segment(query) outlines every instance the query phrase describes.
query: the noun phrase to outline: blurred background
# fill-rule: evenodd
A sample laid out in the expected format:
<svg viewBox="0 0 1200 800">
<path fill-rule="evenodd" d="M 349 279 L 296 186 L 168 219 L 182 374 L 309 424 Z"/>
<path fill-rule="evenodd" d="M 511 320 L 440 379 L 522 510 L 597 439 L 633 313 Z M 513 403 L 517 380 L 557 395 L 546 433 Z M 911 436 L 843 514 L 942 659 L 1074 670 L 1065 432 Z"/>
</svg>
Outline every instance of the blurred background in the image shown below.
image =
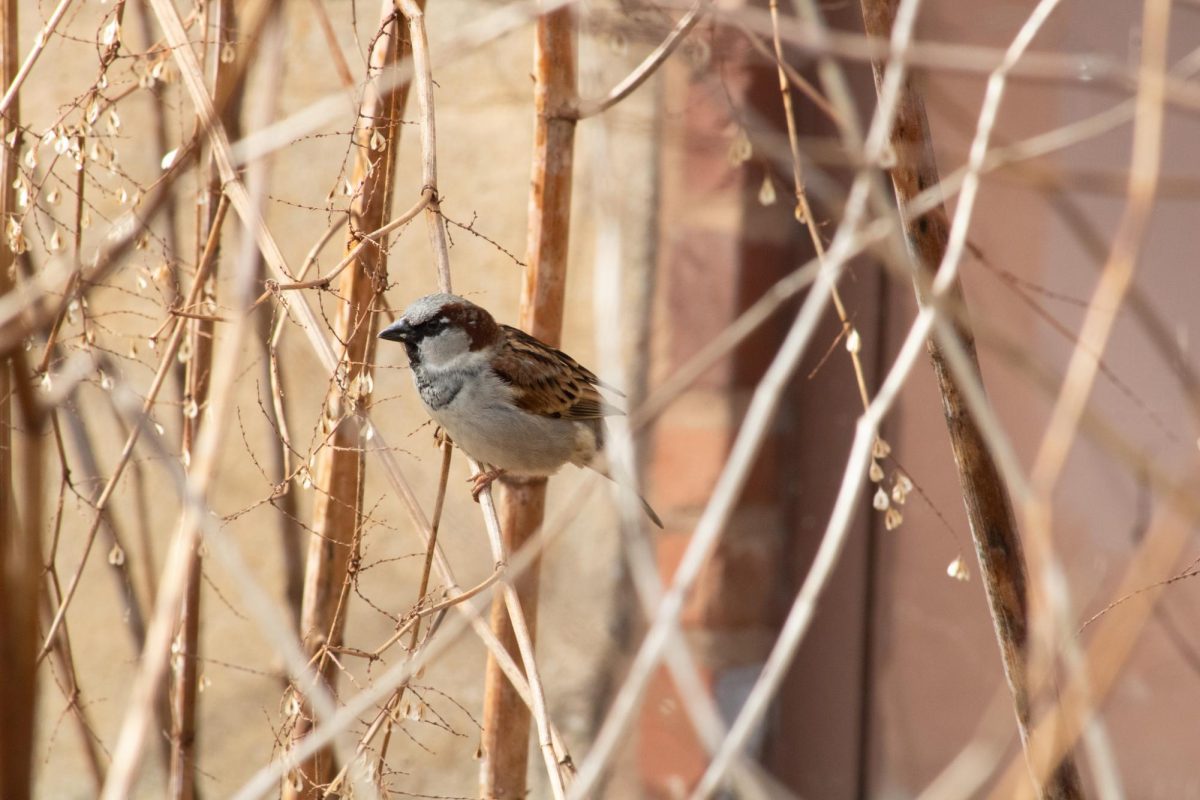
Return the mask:
<svg viewBox="0 0 1200 800">
<path fill-rule="evenodd" d="M 637 410 L 774 287 L 816 256 L 807 226 L 797 220 L 793 165 L 767 6 L 738 0 L 702 6 L 698 23 L 637 91 L 577 126 L 561 347 L 627 395 L 643 492 L 665 521 L 665 530 L 623 528 L 610 489 L 570 466 L 549 482 L 535 632 L 548 712 L 578 768 L 610 714 L 648 624 L 632 575 L 641 558 L 668 584 L 711 498 L 753 397 L 805 297 L 795 292 L 644 426 Z M 102 358 L 58 404 L 56 424 L 38 433 L 15 415 L 14 442 L 40 435 L 45 445 L 43 495 L 21 496 L 22 452 L 14 445 L 17 510 L 42 507 L 41 551 L 63 586 L 82 570 L 63 623 L 75 675 L 54 655 L 38 666 L 33 797 L 94 797 L 111 762 L 138 672 L 137 619 L 148 617 L 182 508 L 175 485 L 186 419 L 221 428 L 219 457 L 206 502 L 293 631 L 305 555 L 314 530 L 332 379 L 276 293 L 241 350 L 227 414 L 216 420 L 186 389 L 186 343 L 147 416 L 157 444 L 136 446 L 85 558 L 94 505 L 132 429 L 110 398 L 149 394 L 175 295 L 191 286 L 205 229 L 199 169 L 174 185 L 175 207 L 66 313 L 46 370 L 16 377 L 51 398 L 77 352 Z M 1022 751 L 933 372 L 922 355 L 879 429 L 889 448 L 859 499 L 845 546 L 781 688 L 748 742 L 756 779 L 724 790 L 734 797 L 883 798 L 987 796 Z M 991 147 L 1047 136 L 1050 145 L 985 174 L 960 270 L 989 399 L 1023 466 L 1032 465 L 1126 205 L 1142 44 L 1142 4 L 1062 0 L 1035 37 L 1026 67 L 1010 76 Z M 1178 72 L 1165 108 L 1156 194 L 1127 306 L 1120 308 L 1087 409 L 1130 444 L 1124 456 L 1081 433 L 1053 493 L 1052 543 L 1065 573 L 1071 637 L 1086 646 L 1092 629 L 1079 627 L 1109 604 L 1165 497 L 1139 462 L 1187 485 L 1196 445 L 1190 331 L 1200 276 L 1186 265 L 1197 250 L 1196 100 L 1186 65 L 1200 31 L 1200 6 L 1171 2 L 1166 62 Z M 683 641 L 719 711 L 731 722 L 757 679 L 826 531 L 863 404 L 845 336 L 851 329 L 872 398 L 918 313 L 911 281 L 868 252 L 850 260 L 839 284 L 848 326 L 829 307 L 787 385 L 724 533 L 682 608 Z M 37 288 L 78 232 L 85 264 L 123 211 L 138 208 L 195 131 L 195 111 L 149 3 L 76 1 L 62 14 L 21 91 L 17 212 L 26 246 L 16 283 Z M 512 24 L 501 3 L 451 0 L 426 7 L 436 102 L 438 185 L 456 292 L 516 325 L 525 273 L 534 133 L 532 20 Z M 355 200 L 353 136 L 380 8 L 357 0 L 280 3 L 282 71 L 249 68 L 240 106 L 243 135 L 282 120 L 268 163 L 262 214 L 288 265 L 298 265 Z M 1200 594 L 1185 578 L 1170 584 L 1130 638 L 1133 650 L 1086 726 L 1089 746 L 1076 752 L 1086 797 L 1200 798 L 1195 719 L 1200 715 Z M 251 609 L 241 580 L 201 545 L 200 607 L 194 787 L 200 797 L 229 797 L 286 749 L 296 714 L 282 661 Z M 480 797 L 485 645 L 462 634 L 412 680 L 379 771 L 385 797 Z M 344 705 L 405 654 L 366 660 L 413 610 L 426 550 L 394 485 L 367 457 L 356 520 L 357 552 L 342 604 L 344 653 L 334 654 L 337 702 Z M 919 2 L 912 81 L 924 98 L 942 176 L 966 165 L 989 74 L 1030 17 L 1034 2 Z M 710 759 L 686 712 L 694 699 L 659 668 L 594 793 L 595 797 L 690 797 Z M 579 34 L 578 96 L 602 97 L 666 38 L 688 7 L 669 3 L 569 3 Z M 371 355 L 370 417 L 427 514 L 438 492 L 441 457 L 400 347 L 384 342 Z M 822 91 L 817 59 L 826 25 L 865 130 L 877 99 L 857 2 L 819 3 L 823 22 L 802 21 L 808 4 L 780 8 L 783 62 Z M 827 246 L 836 236 L 861 153 L 847 152 L 828 111 L 792 85 L 793 112 L 816 232 Z M 439 541 L 463 588 L 487 579 L 495 564 L 461 456 L 451 464 Z M 368 307 L 382 321 L 439 285 L 422 217 L 394 233 L 386 251 L 386 285 Z M 415 95 L 396 126 L 393 216 L 417 201 L 423 187 Z M 245 229 L 231 221 L 222 234 L 224 265 L 208 292 L 217 341 L 231 316 Z M 170 731 L 152 721 L 133 795 L 168 797 Z M 263 45 L 234 35 L 229 59 L 204 26 L 204 4 L 174 3 L 208 69 Z M 70 144 L 86 122 L 99 151 L 84 151 L 87 229 L 79 221 Z M 19 52 L 24 57 L 58 7 L 19 2 Z M 330 335 L 349 300 L 336 288 L 301 290 Z M 345 254 L 345 232 L 335 230 L 308 277 L 328 274 Z M 527 797 L 552 797 L 545 769 L 531 741 Z M 1174 566 L 1143 584 L 1188 574 L 1197 548 L 1187 540 Z M 261 337 L 280 321 L 277 390 Z M 29 333 L 26 359 L 35 368 L 47 348 L 48 325 Z M 351 750 L 374 718 L 366 713 L 339 735 Z M 1117 121 L 1075 135 L 1068 126 L 1103 112 Z M 38 641 L 47 634 L 60 593 L 43 601 Z M 97 77 L 115 19 L 120 47 Z M 280 471 L 279 398 L 289 443 Z M 88 120 L 98 86 L 112 104 Z M 1053 706 L 1053 692 L 1034 693 L 1039 715 Z M 233 3 L 245 20 L 267 4 Z"/>
</svg>

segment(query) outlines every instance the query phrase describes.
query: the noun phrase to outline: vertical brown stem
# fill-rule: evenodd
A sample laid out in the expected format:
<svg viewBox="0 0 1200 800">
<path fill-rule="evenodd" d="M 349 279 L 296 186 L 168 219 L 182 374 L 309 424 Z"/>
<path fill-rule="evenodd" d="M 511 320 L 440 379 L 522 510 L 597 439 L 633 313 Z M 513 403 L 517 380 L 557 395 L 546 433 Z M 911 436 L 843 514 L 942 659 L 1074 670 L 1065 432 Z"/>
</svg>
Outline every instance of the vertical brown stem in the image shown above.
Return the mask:
<svg viewBox="0 0 1200 800">
<path fill-rule="evenodd" d="M 200 554 L 197 548 L 190 556 L 181 611 L 177 653 L 173 663 L 171 754 L 168 785 L 170 797 L 176 800 L 192 800 L 196 795 L 196 709 L 198 698 L 199 638 L 201 607 L 202 566 Z M 181 451 L 186 465 L 190 465 L 208 397 L 213 355 L 214 324 L 211 320 L 193 319 L 187 324 L 191 357 L 185 363 Z M 206 275 L 197 274 L 196 279 L 215 287 L 219 262 L 220 223 L 217 212 L 220 193 L 220 177 L 209 156 L 206 166 L 205 188 L 202 192 L 205 202 L 198 204 L 197 234 L 198 242 L 196 262 L 198 266 L 208 258 L 210 266 Z M 231 87 L 236 80 L 235 71 L 218 57 L 225 44 L 234 40 L 236 19 L 232 0 L 219 0 L 205 8 L 205 28 L 212 38 L 206 57 L 211 71 L 214 97 L 230 97 Z M 235 99 L 222 107 L 221 121 L 232 139 L 238 136 L 240 105 Z M 202 284 L 193 294 L 203 302 L 215 299 L 213 290 Z"/>
<path fill-rule="evenodd" d="M 326 645 L 341 643 L 345 615 L 344 604 L 350 564 L 358 550 L 364 471 L 363 426 L 357 411 L 369 402 L 376 326 L 375 302 L 386 286 L 387 260 L 381 246 L 365 247 L 339 280 L 338 294 L 344 299 L 336 320 L 336 338 L 346 344 L 324 410 L 328 438 L 319 452 L 316 465 L 313 533 L 307 558 L 300 631 L 308 654 L 319 656 Z M 365 91 L 355 136 L 356 154 L 351 184 L 360 188 L 353 202 L 347 251 L 356 246 L 364 234 L 383 226 L 389 220 L 399 117 L 408 93 L 407 82 L 381 92 L 372 81 Z M 399 25 L 390 0 L 382 3 L 382 28 L 373 44 L 370 59 L 371 78 L 376 79 L 408 49 L 404 25 Z M 316 797 L 336 773 L 332 751 L 323 750 L 301 764 L 284 784 L 284 797 Z M 304 704 L 293 729 L 293 741 L 305 736 L 312 726 L 311 708 Z M 320 656 L 314 661 L 322 678 L 332 686 L 336 678 L 334 663 Z"/>
<path fill-rule="evenodd" d="M 1027 749 L 1033 708 L 1026 662 L 1029 637 L 1027 582 L 1024 555 L 1011 501 L 999 470 L 935 339 L 929 338 L 928 348 L 940 391 L 967 514 L 1014 708 L 1022 745 Z M 923 98 L 909 76 L 901 93 L 891 137 L 897 164 L 889 171 L 901 210 L 923 190 L 940 182 Z M 918 302 L 925 304 L 923 287 L 944 258 L 948 239 L 948 219 L 943 206 L 920 216 L 904 213 L 906 237 L 923 273 L 916 276 Z M 1040 796 L 1056 800 L 1083 797 L 1078 770 L 1069 754 L 1039 789 Z M 890 37 L 898 0 L 861 0 L 867 34 L 885 41 Z M 954 316 L 956 332 L 982 382 L 971 326 L 966 313 Z M 966 309 L 961 286 L 957 281 L 948 294 L 950 305 Z M 873 65 L 878 87 L 885 65 L 878 61 Z"/>
<path fill-rule="evenodd" d="M 430 533 L 417 594 L 416 608 L 420 608 L 425 602 L 435 554 L 446 493 L 453 450 L 453 446 L 447 439 L 440 444 L 443 456 L 439 479 L 438 490 L 430 523 Z M 383 713 L 387 716 L 383 741 L 379 748 L 376 772 L 380 792 L 386 794 L 386 788 L 383 784 L 385 773 L 386 758 L 392 729 L 392 721 L 395 711 L 398 707 L 409 684 L 407 680 L 398 687 L 385 707 Z M 421 638 L 421 619 L 418 615 L 415 621 L 409 639 L 409 652 L 414 655 L 420 646 Z"/>
<path fill-rule="evenodd" d="M 0 676 L 0 718 L 5 722 L 0 728 L 0 797 L 25 800 L 31 796 L 36 693 L 37 619 L 37 587 L 41 575 L 38 531 L 40 494 L 28 495 L 24 529 L 18 521 L 13 482 L 13 437 L 12 398 L 19 378 L 13 356 L 0 360 Z M 0 120 L 0 223 L 5 229 L 15 209 L 13 183 L 20 140 L 10 146 L 5 142 L 11 131 L 19 130 L 19 103 L 16 97 Z M 13 82 L 19 65 L 18 40 L 18 0 L 4 0 L 0 8 L 0 85 L 8 86 Z M 0 297 L 12 290 L 13 254 L 5 241 L 0 241 Z M 30 482 L 40 479 L 41 463 L 26 463 L 25 472 Z M 37 440 L 36 432 L 30 431 L 28 435 Z"/>
<path fill-rule="evenodd" d="M 4 676 L 0 683 L 0 713 L 6 714 L 0 741 L 0 797 L 22 800 L 31 797 L 37 696 L 36 687 L 36 659 L 39 648 L 38 623 L 39 584 L 42 580 L 41 549 L 43 450 L 46 437 L 42 435 L 46 416 L 32 395 L 32 380 L 23 352 L 4 360 L 4 390 L 11 389 L 20 401 L 23 430 L 22 464 L 19 473 L 13 470 L 11 450 L 3 454 L 3 516 L 0 523 L 0 672 Z M 4 437 L 12 444 L 12 395 L 4 395 Z M 13 480 L 20 475 L 20 496 L 24 498 L 23 522 L 17 518 Z M 6 188 L 4 194 L 6 207 L 13 196 Z M 15 101 L 8 112 L 15 115 Z"/>
<path fill-rule="evenodd" d="M 73 659 L 68 631 L 64 624 L 54 641 L 51 652 L 65 684 L 62 688 L 68 705 L 68 709 L 76 723 L 80 734 L 80 743 L 89 772 L 92 776 L 94 793 L 98 795 L 104 783 L 105 768 L 98 749 L 94 726 L 88 719 L 82 693 Z M 50 597 L 49 582 L 42 593 L 45 618 L 49 620 L 53 616 L 55 601 Z"/>
<path fill-rule="evenodd" d="M 298 522 L 299 511 L 295 491 L 286 482 L 290 471 L 287 447 L 280 447 L 276 432 L 286 430 L 286 420 L 281 424 L 284 406 L 282 392 L 284 366 L 277 359 L 273 366 L 271 360 L 272 315 L 270 307 L 264 303 L 255 312 L 259 338 L 263 348 L 262 405 L 271 427 L 268 435 L 273 437 L 268 448 L 273 479 L 281 488 L 274 502 L 278 510 L 279 540 L 283 563 L 285 585 L 284 592 L 287 607 L 298 631 L 302 604 L 304 559 L 302 530 Z M 270 396 L 274 383 L 272 369 L 276 372 L 281 394 L 276 399 Z"/>
<path fill-rule="evenodd" d="M 576 34 L 573 13 L 568 7 L 539 17 L 535 37 L 535 125 L 526 268 L 521 296 L 520 325 L 524 330 L 555 346 L 561 338 L 569 237 L 575 124 L 571 111 L 576 101 Z M 481 795 L 485 798 L 519 798 L 525 796 L 530 726 L 530 713 L 491 656 L 486 669 L 483 732 L 484 763 L 481 772 Z M 515 553 L 538 529 L 543 522 L 546 480 L 523 482 L 503 481 L 501 524 L 506 550 Z M 525 611 L 531 633 L 535 631 L 538 600 L 538 563 L 536 559 L 514 585 Z M 516 642 L 502 596 L 496 595 L 491 612 L 492 630 L 515 659 L 519 656 Z"/>
<path fill-rule="evenodd" d="M 72 652 L 68 627 L 64 621 L 52 643 L 52 653 L 65 682 L 63 688 L 71 715 L 76 722 L 80 734 L 81 744 L 93 781 L 95 795 L 101 793 L 105 777 L 105 766 L 101 760 L 95 728 L 89 720 Z M 60 425 L 56 412 L 52 411 L 49 415 L 59 460 L 60 480 L 56 509 L 42 568 L 46 578 L 41 592 L 44 619 L 48 625 L 55 615 L 55 610 L 62 601 L 63 593 L 55 563 L 62 528 L 64 501 L 69 484 L 70 474 Z"/>
<path fill-rule="evenodd" d="M 181 252 L 177 227 L 179 206 L 175 193 L 171 193 L 164 201 L 162 230 L 165 243 L 166 261 L 170 265 L 167 292 L 168 301 L 173 304 L 179 301 L 181 296 L 180 265 Z M 171 150 L 169 132 L 169 111 L 165 98 L 166 86 L 157 80 L 150 89 L 153 99 L 153 130 L 156 158 L 160 158 Z M 148 50 L 155 45 L 155 31 L 151 12 L 147 5 L 147 0 L 139 0 L 136 5 L 138 22 L 144 49 Z M 178 388 L 181 394 L 186 391 L 186 366 L 182 365 L 172 376 L 178 381 Z M 82 183 L 83 171 L 79 174 Z M 206 6 L 205 13 L 211 13 Z"/>
<path fill-rule="evenodd" d="M 13 535 L 16 520 L 12 482 L 12 428 L 11 401 L 13 390 L 10 359 L 6 358 L 0 364 L 0 530 L 5 534 L 4 547 L 0 548 L 0 558 L 7 558 L 10 539 Z M 4 0 L 0 10 L 0 82 L 7 86 L 14 78 L 17 70 L 18 6 L 17 0 Z M 11 147 L 4 142 L 0 147 L 0 220 L 7 229 L 10 216 L 14 214 L 13 192 L 10 187 L 16 173 L 16 162 L 21 142 L 19 138 Z M 6 242 L 0 248 L 0 296 L 5 295 L 13 289 L 12 274 L 15 258 Z M 15 129 L 20 138 L 18 118 L 19 112 L 18 103 L 15 99 L 0 120 L 0 133 L 7 137 Z M 7 637 L 1 637 L 0 646 L 7 642 Z M 5 618 L 0 615 L 0 625 L 5 625 Z M 0 579 L 7 579 L 7 573 L 0 573 Z M 0 752 L 0 764 L 5 756 Z M 7 567 L 7 560 L 0 564 Z"/>
</svg>

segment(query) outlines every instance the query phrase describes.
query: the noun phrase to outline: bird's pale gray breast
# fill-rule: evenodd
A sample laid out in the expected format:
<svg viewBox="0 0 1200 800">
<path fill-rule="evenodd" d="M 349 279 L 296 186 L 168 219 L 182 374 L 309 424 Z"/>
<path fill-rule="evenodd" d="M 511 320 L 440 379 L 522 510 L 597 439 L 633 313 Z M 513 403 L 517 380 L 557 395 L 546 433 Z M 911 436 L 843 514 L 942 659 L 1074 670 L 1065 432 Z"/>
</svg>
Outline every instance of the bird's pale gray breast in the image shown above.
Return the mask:
<svg viewBox="0 0 1200 800">
<path fill-rule="evenodd" d="M 453 371 L 444 371 L 439 373 L 434 381 L 429 371 L 421 367 L 413 369 L 414 381 L 423 402 L 430 409 L 435 411 L 443 408 L 452 402 L 458 396 L 468 376 L 465 372 Z"/>
</svg>

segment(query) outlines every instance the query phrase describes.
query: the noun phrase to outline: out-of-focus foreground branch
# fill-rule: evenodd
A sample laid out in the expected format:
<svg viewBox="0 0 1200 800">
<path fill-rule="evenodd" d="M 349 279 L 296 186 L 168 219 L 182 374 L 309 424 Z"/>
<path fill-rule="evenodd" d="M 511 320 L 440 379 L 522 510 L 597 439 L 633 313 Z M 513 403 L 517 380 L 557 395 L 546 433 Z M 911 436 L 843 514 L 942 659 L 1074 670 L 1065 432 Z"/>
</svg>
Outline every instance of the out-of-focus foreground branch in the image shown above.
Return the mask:
<svg viewBox="0 0 1200 800">
<path fill-rule="evenodd" d="M 376 323 L 375 302 L 386 286 L 387 260 L 382 243 L 361 249 L 355 261 L 340 277 L 339 292 L 342 298 L 336 322 L 336 338 L 345 344 L 325 405 L 323 425 L 328 434 L 316 458 L 313 534 L 309 544 L 301 618 L 301 636 L 323 679 L 332 684 L 336 679 L 336 665 L 323 654 L 327 646 L 340 644 L 345 620 L 345 599 L 348 592 L 348 566 L 358 550 L 364 475 L 365 425 L 358 411 L 370 401 Z M 357 192 L 353 201 L 347 249 L 355 247 L 362 235 L 382 227 L 390 218 L 394 158 L 398 141 L 399 115 L 407 97 L 409 83 L 391 83 L 381 92 L 376 82 L 406 49 L 405 27 L 399 24 L 390 0 L 382 2 L 382 27 L 371 49 L 369 82 L 359 112 L 352 183 Z M 284 784 L 284 797 L 316 797 L 337 772 L 331 751 L 323 751 L 301 764 Z M 293 729 L 293 741 L 305 736 L 313 724 L 311 708 L 304 704 Z"/>
<path fill-rule="evenodd" d="M 191 800 L 196 796 L 196 723 L 200 656 L 201 558 L 198 548 L 191 555 L 176 647 L 178 657 L 173 660 L 171 750 L 168 789 L 172 798 Z M 203 309 L 216 307 L 216 278 L 218 271 L 221 230 L 225 216 L 221 202 L 221 180 L 210 154 L 207 163 L 198 162 L 204 202 L 197 204 L 197 270 L 192 295 L 201 298 L 200 308 L 181 309 L 193 313 Z M 185 366 L 181 449 L 185 465 L 190 465 L 201 421 L 207 408 L 214 347 L 215 324 L 209 319 L 188 320 L 191 356 Z M 231 98 L 221 109 L 221 122 L 230 136 L 238 136 L 241 92 L 232 92 L 236 76 L 233 65 L 220 57 L 221 51 L 235 39 L 236 19 L 232 0 L 222 0 L 205 6 L 205 29 L 213 33 L 213 40 L 205 52 L 205 62 L 211 73 L 214 98 Z M 173 215 L 167 214 L 167 226 L 173 225 Z M 208 265 L 207 275 L 199 269 Z"/>
<path fill-rule="evenodd" d="M 937 343 L 931 336 L 928 347 L 940 391 L 964 501 L 1006 675 L 1023 747 L 1028 745 L 1032 715 L 1030 678 L 1027 669 L 1029 618 L 1026 567 L 1012 503 L 998 467 Z M 923 98 L 909 75 L 900 95 L 891 137 L 896 160 L 889 173 L 902 211 L 926 188 L 940 182 Z M 939 206 L 921 216 L 903 212 L 905 236 L 921 270 L 915 281 L 920 304 L 928 302 L 923 286 L 943 261 L 950 237 L 945 207 Z M 889 40 L 899 0 L 862 0 L 864 23 L 868 34 L 885 42 Z M 1082 798 L 1078 771 L 1069 753 L 1041 788 L 1045 798 Z M 965 313 L 955 318 L 956 333 L 964 345 L 975 373 L 981 377 L 971 328 Z M 957 278 L 947 293 L 948 302 L 965 308 L 965 298 Z M 884 63 L 873 62 L 877 85 L 882 78 Z"/>
</svg>

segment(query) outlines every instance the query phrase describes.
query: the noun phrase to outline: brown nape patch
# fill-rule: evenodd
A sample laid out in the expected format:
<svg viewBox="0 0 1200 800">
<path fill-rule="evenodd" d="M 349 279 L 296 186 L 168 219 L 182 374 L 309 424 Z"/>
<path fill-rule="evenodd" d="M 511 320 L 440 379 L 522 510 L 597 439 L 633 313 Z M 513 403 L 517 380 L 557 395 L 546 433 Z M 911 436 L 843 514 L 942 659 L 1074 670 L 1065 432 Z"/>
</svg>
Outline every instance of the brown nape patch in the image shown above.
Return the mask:
<svg viewBox="0 0 1200 800">
<path fill-rule="evenodd" d="M 481 307 L 468 303 L 449 303 L 442 308 L 442 314 L 461 327 L 468 336 L 471 351 L 483 349 L 495 342 L 499 334 L 499 327 L 491 315 Z"/>
</svg>

